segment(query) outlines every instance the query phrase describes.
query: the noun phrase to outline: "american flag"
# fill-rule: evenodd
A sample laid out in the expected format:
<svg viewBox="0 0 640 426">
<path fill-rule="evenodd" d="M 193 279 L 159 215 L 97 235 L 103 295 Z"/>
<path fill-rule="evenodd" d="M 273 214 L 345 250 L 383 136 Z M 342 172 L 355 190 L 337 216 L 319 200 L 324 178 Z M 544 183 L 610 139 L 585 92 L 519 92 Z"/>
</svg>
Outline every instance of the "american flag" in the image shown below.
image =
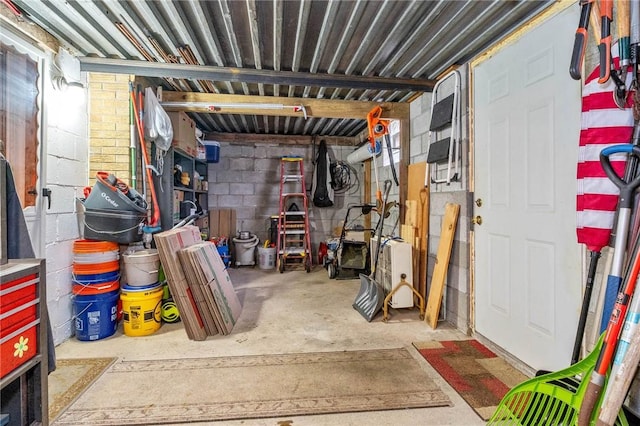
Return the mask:
<svg viewBox="0 0 640 426">
<path fill-rule="evenodd" d="M 630 143 L 634 123 L 632 109 L 633 93 L 628 93 L 625 110 L 618 108 L 613 99 L 615 84 L 611 79 L 603 85 L 598 83 L 599 71 L 597 66 L 592 73 L 586 78 L 582 99 L 581 128 L 579 143 L 579 155 L 577 167 L 577 231 L 578 243 L 584 243 L 590 251 L 600 252 L 602 248 L 608 245 L 618 201 L 619 191 L 615 185 L 606 175 L 600 163 L 599 156 L 602 149 L 611 145 Z M 610 157 L 612 165 L 619 176 L 623 177 L 627 154 L 617 154 Z M 633 73 L 627 72 L 627 88 Z M 617 58 L 613 59 L 617 67 Z M 618 51 L 612 47 L 611 52 Z"/>
</svg>

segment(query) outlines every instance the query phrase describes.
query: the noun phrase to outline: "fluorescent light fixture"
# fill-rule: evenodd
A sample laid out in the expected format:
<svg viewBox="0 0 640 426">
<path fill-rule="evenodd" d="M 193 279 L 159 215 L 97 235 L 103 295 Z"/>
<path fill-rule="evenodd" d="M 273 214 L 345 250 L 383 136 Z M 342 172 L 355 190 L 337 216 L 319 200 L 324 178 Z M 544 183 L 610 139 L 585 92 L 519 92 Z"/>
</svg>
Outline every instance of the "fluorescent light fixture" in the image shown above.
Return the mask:
<svg viewBox="0 0 640 426">
<path fill-rule="evenodd" d="M 162 107 L 177 108 L 198 108 L 205 109 L 209 111 L 221 111 L 227 109 L 263 109 L 276 110 L 291 109 L 295 112 L 301 112 L 306 120 L 307 116 L 306 109 L 303 105 L 293 105 L 295 106 L 272 103 L 219 103 L 197 102 L 161 102 Z"/>
</svg>

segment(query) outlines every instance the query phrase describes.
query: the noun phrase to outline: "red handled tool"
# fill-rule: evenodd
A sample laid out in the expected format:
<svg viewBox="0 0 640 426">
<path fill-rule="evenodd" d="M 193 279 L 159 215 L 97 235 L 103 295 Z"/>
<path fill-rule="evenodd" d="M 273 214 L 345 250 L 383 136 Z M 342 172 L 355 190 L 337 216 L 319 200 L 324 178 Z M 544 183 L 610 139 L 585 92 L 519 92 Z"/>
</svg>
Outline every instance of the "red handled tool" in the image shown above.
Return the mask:
<svg viewBox="0 0 640 426">
<path fill-rule="evenodd" d="M 576 31 L 570 66 L 570 76 L 576 80 L 581 80 L 581 72 L 587 43 L 589 20 L 592 13 L 592 7 L 595 0 L 581 0 L 579 4 L 581 8 L 581 13 L 578 27 Z"/>
<path fill-rule="evenodd" d="M 611 23 L 613 19 L 613 0 L 600 0 L 601 33 L 600 46 L 599 44 L 600 62 L 600 77 L 597 81 L 601 84 L 605 83 L 610 79 L 611 59 Z"/>
<path fill-rule="evenodd" d="M 147 152 L 142 123 L 138 111 L 138 104 L 136 100 L 132 82 L 130 82 L 130 98 L 133 106 L 136 125 L 140 142 L 143 163 L 151 195 L 153 211 L 151 218 L 148 224 L 148 228 L 153 232 L 160 230 L 160 211 L 156 196 L 155 187 L 153 182 L 151 169 L 148 167 L 149 163 L 149 157 Z"/>
<path fill-rule="evenodd" d="M 369 142 L 371 146 L 371 151 L 373 154 L 374 163 L 373 165 L 375 173 L 376 183 L 376 198 L 378 203 L 382 203 L 382 193 L 379 184 L 377 168 L 375 162 L 376 140 L 380 137 L 388 134 L 388 120 L 384 120 L 380 118 L 382 114 L 382 108 L 379 106 L 375 106 L 367 115 L 367 122 L 368 126 Z"/>
</svg>

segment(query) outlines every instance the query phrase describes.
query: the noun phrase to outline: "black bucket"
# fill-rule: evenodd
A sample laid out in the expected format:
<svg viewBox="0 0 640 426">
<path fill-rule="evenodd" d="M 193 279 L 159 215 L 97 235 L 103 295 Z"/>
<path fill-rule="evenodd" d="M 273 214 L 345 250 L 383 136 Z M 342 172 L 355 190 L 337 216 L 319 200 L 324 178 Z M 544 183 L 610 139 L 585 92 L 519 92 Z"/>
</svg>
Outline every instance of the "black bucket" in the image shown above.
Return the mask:
<svg viewBox="0 0 640 426">
<path fill-rule="evenodd" d="M 135 212 L 120 210 L 112 210 L 92 209 L 86 208 L 84 212 L 84 238 L 93 240 L 110 241 L 125 244 L 141 241 L 143 236 L 140 225 L 143 223 L 146 217 L 146 213 Z"/>
</svg>

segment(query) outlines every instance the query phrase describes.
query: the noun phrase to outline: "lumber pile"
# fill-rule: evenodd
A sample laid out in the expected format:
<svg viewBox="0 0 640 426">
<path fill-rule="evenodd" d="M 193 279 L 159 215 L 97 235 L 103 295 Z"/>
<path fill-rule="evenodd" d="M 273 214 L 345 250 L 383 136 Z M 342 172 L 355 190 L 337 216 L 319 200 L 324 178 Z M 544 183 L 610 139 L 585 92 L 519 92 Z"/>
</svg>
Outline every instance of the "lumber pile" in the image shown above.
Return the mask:
<svg viewBox="0 0 640 426">
<path fill-rule="evenodd" d="M 167 280 L 168 286 L 180 312 L 189 339 L 199 341 L 218 334 L 229 335 L 239 316 L 242 308 L 215 244 L 201 241 L 199 228 L 195 226 L 186 226 L 153 235 Z"/>
</svg>

